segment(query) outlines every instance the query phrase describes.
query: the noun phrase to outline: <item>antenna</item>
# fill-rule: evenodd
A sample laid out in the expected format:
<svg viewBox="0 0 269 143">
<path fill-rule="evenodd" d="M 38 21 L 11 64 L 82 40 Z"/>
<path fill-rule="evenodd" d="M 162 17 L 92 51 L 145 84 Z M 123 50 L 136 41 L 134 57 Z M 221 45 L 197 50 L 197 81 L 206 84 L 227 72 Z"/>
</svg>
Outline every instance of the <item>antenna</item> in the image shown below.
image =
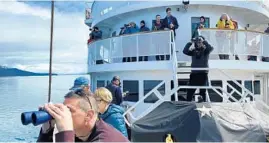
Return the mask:
<svg viewBox="0 0 269 143">
<path fill-rule="evenodd" d="M 50 31 L 51 29 L 50 33 L 51 31 L 50 40 L 50 56 L 49 71 L 49 82 L 48 97 L 48 102 L 50 102 L 51 98 L 51 90 L 52 74 L 52 62 L 53 46 L 53 30 L 54 14 L 54 0 L 52 0 L 51 3 L 51 26 Z"/>
</svg>

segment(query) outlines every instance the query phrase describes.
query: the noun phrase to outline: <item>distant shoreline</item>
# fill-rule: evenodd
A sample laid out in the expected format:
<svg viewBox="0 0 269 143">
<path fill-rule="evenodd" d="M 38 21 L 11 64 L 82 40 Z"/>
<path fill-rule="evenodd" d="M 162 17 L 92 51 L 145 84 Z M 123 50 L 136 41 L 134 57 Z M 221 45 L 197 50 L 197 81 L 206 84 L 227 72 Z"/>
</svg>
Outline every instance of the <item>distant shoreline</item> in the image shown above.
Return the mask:
<svg viewBox="0 0 269 143">
<path fill-rule="evenodd" d="M 10 77 L 25 76 L 49 76 L 49 73 L 38 73 L 26 71 L 15 68 L 11 68 L 2 66 L 0 66 L 0 77 Z M 52 73 L 53 76 L 57 76 L 59 74 Z"/>
</svg>

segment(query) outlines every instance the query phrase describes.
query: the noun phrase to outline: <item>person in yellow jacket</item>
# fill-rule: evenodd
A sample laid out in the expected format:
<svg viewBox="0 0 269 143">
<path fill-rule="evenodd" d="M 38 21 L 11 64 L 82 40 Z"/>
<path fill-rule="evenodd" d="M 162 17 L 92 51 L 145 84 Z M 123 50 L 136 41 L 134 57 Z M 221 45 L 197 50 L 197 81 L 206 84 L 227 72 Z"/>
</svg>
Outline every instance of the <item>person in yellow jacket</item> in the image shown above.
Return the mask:
<svg viewBox="0 0 269 143">
<path fill-rule="evenodd" d="M 230 51 L 230 47 L 231 33 L 230 31 L 226 31 L 222 30 L 223 31 L 217 31 L 216 34 L 216 39 L 218 43 L 219 57 L 221 59 L 229 59 L 229 55 L 228 54 Z M 234 30 L 234 25 L 227 13 L 223 13 L 215 26 L 219 29 Z"/>
</svg>

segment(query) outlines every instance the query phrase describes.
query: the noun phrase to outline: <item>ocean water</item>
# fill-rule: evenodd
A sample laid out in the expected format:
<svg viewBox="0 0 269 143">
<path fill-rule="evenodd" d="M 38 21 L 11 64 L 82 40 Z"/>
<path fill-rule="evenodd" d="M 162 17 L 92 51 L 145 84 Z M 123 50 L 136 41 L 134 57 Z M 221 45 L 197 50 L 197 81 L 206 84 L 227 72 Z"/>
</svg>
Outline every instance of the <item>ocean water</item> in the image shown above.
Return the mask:
<svg viewBox="0 0 269 143">
<path fill-rule="evenodd" d="M 40 130 L 40 126 L 33 126 L 32 124 L 25 126 L 21 124 L 20 116 L 22 112 L 29 111 L 33 111 L 38 109 L 38 106 L 42 105 L 47 102 L 48 96 L 48 83 L 49 79 L 48 76 L 38 77 L 1 77 L 0 80 L 0 142 L 16 142 L 20 141 L 25 142 L 35 142 L 37 138 L 38 134 Z M 64 96 L 72 85 L 75 78 L 82 75 L 63 75 L 65 76 L 54 76 L 52 79 L 52 94 L 51 101 L 54 103 L 59 102 L 63 102 L 63 98 Z M 89 75 L 83 75 L 84 76 L 89 78 Z"/>
</svg>

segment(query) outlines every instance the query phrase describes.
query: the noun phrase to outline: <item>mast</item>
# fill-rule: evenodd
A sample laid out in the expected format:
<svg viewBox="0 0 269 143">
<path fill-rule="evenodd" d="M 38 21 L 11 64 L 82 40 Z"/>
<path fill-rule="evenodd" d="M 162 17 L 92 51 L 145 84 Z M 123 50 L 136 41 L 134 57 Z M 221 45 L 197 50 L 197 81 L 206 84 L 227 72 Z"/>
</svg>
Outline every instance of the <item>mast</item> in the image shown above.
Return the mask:
<svg viewBox="0 0 269 143">
<path fill-rule="evenodd" d="M 53 46 L 53 30 L 54 14 L 54 0 L 52 0 L 51 3 L 51 20 L 50 35 L 50 56 L 49 71 L 49 82 L 48 97 L 48 102 L 50 102 L 51 98 L 51 90 L 52 74 L 52 62 Z"/>
</svg>

